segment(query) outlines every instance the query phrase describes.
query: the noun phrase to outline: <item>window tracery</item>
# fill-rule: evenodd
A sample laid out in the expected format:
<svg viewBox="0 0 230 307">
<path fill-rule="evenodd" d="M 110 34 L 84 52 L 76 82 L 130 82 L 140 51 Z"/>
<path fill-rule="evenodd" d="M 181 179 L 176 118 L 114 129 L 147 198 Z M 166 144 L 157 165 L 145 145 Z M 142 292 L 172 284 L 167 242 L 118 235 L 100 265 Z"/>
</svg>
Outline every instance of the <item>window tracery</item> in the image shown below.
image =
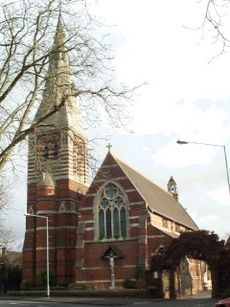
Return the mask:
<svg viewBox="0 0 230 307">
<path fill-rule="evenodd" d="M 127 237 L 127 209 L 126 202 L 123 195 L 121 191 L 116 185 L 112 183 L 108 183 L 103 189 L 101 194 L 99 203 L 98 208 L 98 215 L 99 235 L 99 239 L 113 239 L 123 238 Z"/>
<path fill-rule="evenodd" d="M 41 155 L 45 160 L 52 159 L 57 159 L 59 154 L 60 142 L 60 133 L 58 132 L 54 132 L 56 133 L 51 133 L 41 134 L 37 136 L 37 140 L 36 149 Z"/>
</svg>

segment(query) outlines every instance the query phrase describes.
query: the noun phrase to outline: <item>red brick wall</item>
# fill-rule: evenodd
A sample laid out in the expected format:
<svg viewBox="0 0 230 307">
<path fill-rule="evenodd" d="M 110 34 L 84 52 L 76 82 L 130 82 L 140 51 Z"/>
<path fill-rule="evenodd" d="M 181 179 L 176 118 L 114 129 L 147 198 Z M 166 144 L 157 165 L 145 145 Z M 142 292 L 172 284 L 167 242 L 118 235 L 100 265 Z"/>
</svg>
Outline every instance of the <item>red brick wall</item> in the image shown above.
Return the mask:
<svg viewBox="0 0 230 307">
<path fill-rule="evenodd" d="M 33 213 L 42 215 L 49 216 L 49 258 L 50 268 L 55 272 L 56 284 L 68 284 L 75 281 L 74 265 L 75 263 L 76 237 L 76 233 L 78 220 L 77 207 L 75 213 L 71 208 L 72 201 L 78 208 L 79 199 L 83 197 L 77 193 L 78 189 L 85 190 L 87 188 L 75 182 L 68 180 L 60 180 L 52 194 L 49 194 L 47 189 L 43 187 L 38 189 L 36 185 L 32 184 L 28 186 L 28 199 L 27 210 L 33 209 Z M 23 250 L 23 279 L 29 280 L 34 284 L 38 282 L 38 276 L 40 272 L 46 270 L 46 220 L 41 218 L 31 217 L 27 217 L 26 227 L 26 231 Z M 61 204 L 64 200 L 66 210 L 61 212 L 60 208 Z"/>
<path fill-rule="evenodd" d="M 83 283 L 90 283 L 95 288 L 108 288 L 111 284 L 111 273 L 108 259 L 102 257 L 110 247 L 118 252 L 118 256 L 115 260 L 115 272 L 116 286 L 121 287 L 125 279 L 135 279 L 138 269 L 144 269 L 148 268 L 152 255 L 161 244 L 167 246 L 171 240 L 170 236 L 151 225 L 149 213 L 143 199 L 117 163 L 111 155 L 108 155 L 82 202 L 82 194 L 78 194 L 77 191 L 86 192 L 86 187 L 69 180 L 58 180 L 55 190 L 41 189 L 39 192 L 33 183 L 28 188 L 28 210 L 32 207 L 35 214 L 49 215 L 49 240 L 50 266 L 55 272 L 56 284 L 67 284 L 72 282 Z M 101 186 L 110 181 L 118 185 L 127 197 L 128 227 L 128 237 L 121 240 L 99 240 L 96 236 L 96 227 L 94 214 L 95 196 Z M 46 269 L 46 235 L 45 220 L 31 217 L 27 217 L 27 221 L 23 255 L 23 278 L 35 282 L 39 273 Z M 79 214 L 70 210 L 73 201 L 79 209 Z M 60 210 L 61 203 L 65 204 L 66 210 Z"/>
<path fill-rule="evenodd" d="M 75 278 L 77 283 L 90 283 L 95 288 L 108 288 L 111 284 L 111 276 L 109 260 L 102 258 L 109 247 L 119 251 L 121 257 L 115 260 L 115 272 L 116 286 L 122 286 L 125 279 L 135 279 L 138 267 L 147 268 L 151 253 L 155 251 L 159 246 L 162 241 L 169 241 L 168 236 L 164 234 L 160 231 L 153 227 L 148 225 L 149 219 L 149 215 L 146 209 L 146 204 L 138 192 L 119 166 L 112 156 L 108 155 L 87 193 L 86 198 L 80 207 L 80 212 L 79 223 L 84 223 L 84 231 L 78 232 L 77 238 L 85 243 L 81 247 L 77 247 L 76 254 L 76 259 L 83 265 L 80 267 L 76 267 L 76 276 Z M 127 196 L 128 202 L 129 235 L 126 239 L 120 240 L 109 240 L 101 241 L 95 238 L 94 212 L 93 208 L 95 195 L 102 185 L 109 181 L 111 181 L 121 187 Z M 154 237 L 148 239 L 148 235 Z"/>
</svg>

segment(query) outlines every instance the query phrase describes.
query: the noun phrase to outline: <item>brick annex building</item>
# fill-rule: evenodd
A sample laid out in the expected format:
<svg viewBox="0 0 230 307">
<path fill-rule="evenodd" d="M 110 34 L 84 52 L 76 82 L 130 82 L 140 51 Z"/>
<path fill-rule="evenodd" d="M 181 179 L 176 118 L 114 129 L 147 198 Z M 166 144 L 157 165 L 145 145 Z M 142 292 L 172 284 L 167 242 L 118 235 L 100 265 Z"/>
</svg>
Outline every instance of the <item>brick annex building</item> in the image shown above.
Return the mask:
<svg viewBox="0 0 230 307">
<path fill-rule="evenodd" d="M 71 94 L 72 83 L 70 65 L 64 42 L 65 38 L 61 17 L 59 17 L 53 48 L 59 50 L 51 55 L 48 74 L 54 77 L 47 80 L 41 104 L 36 115 L 36 119 L 40 118 L 55 105 L 59 105 L 63 95 L 69 94 L 69 98 L 59 111 L 46 120 L 47 126 L 38 128 L 36 132 L 29 137 L 28 174 L 28 197 L 27 210 L 28 214 L 35 214 L 49 217 L 49 254 L 50 268 L 55 272 L 55 284 L 60 285 L 67 285 L 71 283 L 88 284 L 95 288 L 123 287 L 124 281 L 128 279 L 141 281 L 143 277 L 143 271 L 148 268 L 152 254 L 170 242 L 172 238 L 178 237 L 180 232 L 198 230 L 197 226 L 178 200 L 177 190 L 175 181 L 171 177 L 168 183 L 168 191 L 164 190 L 112 155 L 109 151 L 90 187 L 87 186 L 87 139 L 82 127 L 80 114 L 75 100 Z M 23 250 L 23 279 L 36 284 L 38 275 L 46 269 L 46 225 L 44 219 L 31 216 L 27 216 L 25 238 Z M 196 288 L 200 288 L 201 280 L 197 265 L 186 259 L 187 266 L 194 267 L 194 273 L 190 273 L 190 278 L 198 280 Z"/>
</svg>

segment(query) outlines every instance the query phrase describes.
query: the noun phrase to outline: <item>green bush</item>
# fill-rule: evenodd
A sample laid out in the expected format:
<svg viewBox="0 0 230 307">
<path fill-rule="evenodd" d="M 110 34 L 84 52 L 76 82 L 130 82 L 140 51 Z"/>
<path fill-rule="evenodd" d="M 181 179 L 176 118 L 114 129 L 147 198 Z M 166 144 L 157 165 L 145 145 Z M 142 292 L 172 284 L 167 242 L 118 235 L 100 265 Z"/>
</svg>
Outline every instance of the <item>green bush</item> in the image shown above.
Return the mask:
<svg viewBox="0 0 230 307">
<path fill-rule="evenodd" d="M 70 290 L 88 290 L 93 289 L 92 285 L 88 283 L 70 283 L 67 288 Z"/>
<path fill-rule="evenodd" d="M 39 275 L 38 278 L 38 280 L 40 285 L 45 287 L 47 284 L 47 270 L 42 271 Z M 55 282 L 55 275 L 53 270 L 51 268 L 49 271 L 49 282 L 50 286 L 54 286 Z"/>
<path fill-rule="evenodd" d="M 79 286 L 75 283 L 70 283 L 67 287 L 67 289 L 71 290 L 75 289 L 79 289 Z"/>
<path fill-rule="evenodd" d="M 62 285 L 58 285 L 52 286 L 52 290 L 64 290 L 68 288 L 66 286 L 61 284 Z"/>
<path fill-rule="evenodd" d="M 125 279 L 123 283 L 123 287 L 126 289 L 135 289 L 136 287 L 136 282 L 130 279 Z"/>
<path fill-rule="evenodd" d="M 141 265 L 139 265 L 136 267 L 136 271 L 135 276 L 136 280 L 143 279 L 144 279 L 145 275 L 145 267 Z"/>
<path fill-rule="evenodd" d="M 7 278 L 7 290 L 19 290 L 22 280 L 22 269 L 18 266 L 10 266 L 8 267 Z"/>
<path fill-rule="evenodd" d="M 31 286 L 31 282 L 27 280 L 23 280 L 20 285 L 20 289 L 23 291 L 25 291 L 30 290 L 32 285 Z"/>
<path fill-rule="evenodd" d="M 90 284 L 86 283 L 80 285 L 82 291 L 83 290 L 87 290 L 92 289 L 92 286 Z"/>
<path fill-rule="evenodd" d="M 225 291 L 224 289 L 221 295 L 222 298 L 225 298 L 230 297 L 230 288 L 226 288 Z"/>
</svg>

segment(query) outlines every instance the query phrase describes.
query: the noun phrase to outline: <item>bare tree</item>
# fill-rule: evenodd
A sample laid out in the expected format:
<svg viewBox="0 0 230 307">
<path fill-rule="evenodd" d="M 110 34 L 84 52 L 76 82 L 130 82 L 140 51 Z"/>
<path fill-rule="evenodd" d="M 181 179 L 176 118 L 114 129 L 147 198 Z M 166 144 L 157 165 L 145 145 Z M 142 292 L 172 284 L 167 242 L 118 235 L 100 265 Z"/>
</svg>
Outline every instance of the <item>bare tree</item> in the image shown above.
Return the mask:
<svg viewBox="0 0 230 307">
<path fill-rule="evenodd" d="M 217 54 L 213 56 L 211 60 L 227 51 L 230 46 L 230 26 L 229 22 L 230 12 L 230 0 L 206 0 L 201 2 L 204 4 L 204 18 L 202 23 L 199 29 L 201 29 L 205 36 L 205 33 L 212 33 L 212 42 L 218 44 L 219 50 Z"/>
<path fill-rule="evenodd" d="M 86 119 L 92 124 L 92 111 L 95 115 L 96 110 L 103 110 L 114 123 L 122 123 L 125 105 L 124 98 L 129 98 L 131 90 L 121 85 L 117 86 L 113 81 L 113 74 L 110 63 L 112 59 L 109 46 L 106 42 L 106 37 L 93 21 L 85 7 L 85 2 L 81 0 L 63 0 L 61 12 L 66 34 L 61 44 L 52 44 L 60 11 L 60 3 L 56 0 L 41 0 L 33 2 L 29 0 L 16 0 L 10 3 L 3 3 L 0 8 L 0 141 L 0 171 L 10 158 L 14 150 L 27 136 L 44 123 L 46 119 L 55 113 L 63 106 L 70 95 L 75 96 Z M 49 75 L 48 67 L 50 62 L 50 58 L 61 50 L 68 53 L 71 63 L 74 84 L 58 102 L 42 116 L 34 120 L 34 116 L 40 104 L 45 83 L 49 78 L 55 81 L 55 77 Z"/>
<path fill-rule="evenodd" d="M 0 248 L 3 247 L 9 247 L 10 245 L 11 244 L 15 242 L 15 234 L 11 231 L 13 230 L 8 229 L 7 230 L 4 226 L 0 225 Z"/>
<path fill-rule="evenodd" d="M 5 215 L 3 215 L 7 212 L 9 201 L 11 198 L 10 192 L 11 186 L 9 180 L 6 180 L 6 176 L 3 176 L 2 172 L 0 175 L 0 247 L 4 247 L 11 243 L 14 239 L 14 235 L 12 231 L 8 229 L 4 226 L 3 220 L 5 217 Z"/>
<path fill-rule="evenodd" d="M 9 186 L 8 187 L 5 179 L 1 173 L 0 175 L 0 213 L 2 213 L 5 208 L 6 208 L 8 196 Z"/>
</svg>

